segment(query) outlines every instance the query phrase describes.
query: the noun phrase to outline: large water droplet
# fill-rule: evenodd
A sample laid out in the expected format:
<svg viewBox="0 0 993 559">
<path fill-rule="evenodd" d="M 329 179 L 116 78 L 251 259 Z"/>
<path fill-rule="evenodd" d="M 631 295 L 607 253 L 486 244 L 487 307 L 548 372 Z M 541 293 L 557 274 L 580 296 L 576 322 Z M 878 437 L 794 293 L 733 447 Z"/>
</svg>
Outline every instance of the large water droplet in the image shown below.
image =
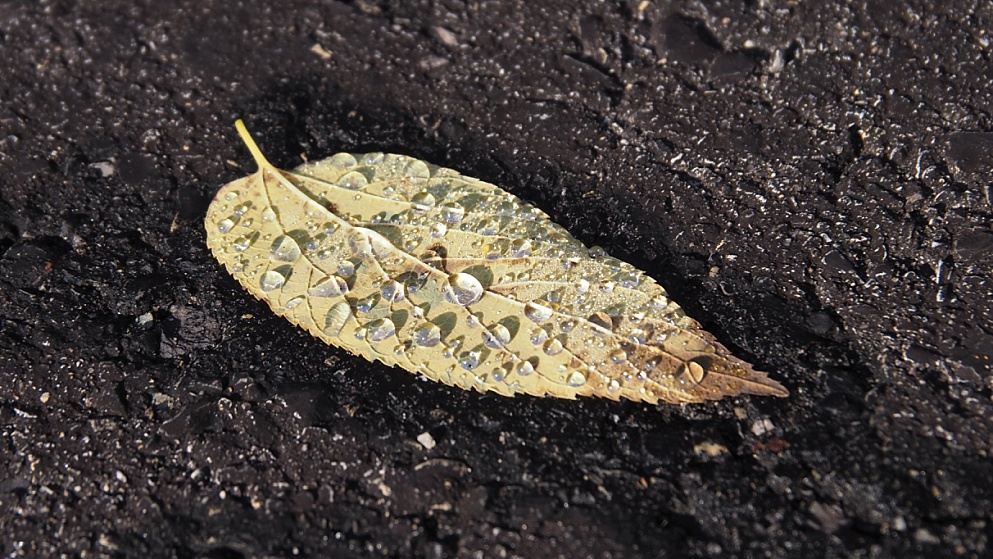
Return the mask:
<svg viewBox="0 0 993 559">
<path fill-rule="evenodd" d="M 484 290 L 479 280 L 469 274 L 463 273 L 459 273 L 449 277 L 449 286 L 450 288 L 446 294 L 449 301 L 464 306 L 472 305 L 478 302 L 483 296 Z"/>
<path fill-rule="evenodd" d="M 367 178 L 361 173 L 357 171 L 352 171 L 347 173 L 337 180 L 336 184 L 341 187 L 351 190 L 360 190 L 365 188 L 368 184 Z"/>
<path fill-rule="evenodd" d="M 425 322 L 413 330 L 412 339 L 415 344 L 422 347 L 433 347 L 438 345 L 441 341 L 441 329 L 436 325 L 430 322 Z"/>
<path fill-rule="evenodd" d="M 404 300 L 405 297 L 403 284 L 400 283 L 394 280 L 391 280 L 384 283 L 380 288 L 380 294 L 384 300 L 391 303 L 395 303 Z"/>
<path fill-rule="evenodd" d="M 613 327 L 613 322 L 610 316 L 601 311 L 590 315 L 587 320 L 594 325 L 608 331 L 612 331 Z"/>
<path fill-rule="evenodd" d="M 370 322 L 367 326 L 366 336 L 369 341 L 376 342 L 382 341 L 394 335 L 396 330 L 395 325 L 389 318 L 382 318 Z"/>
<path fill-rule="evenodd" d="M 346 168 L 356 166 L 357 162 L 355 158 L 352 154 L 342 152 L 334 155 L 329 159 L 331 164 L 342 168 Z"/>
<path fill-rule="evenodd" d="M 526 317 L 536 323 L 541 323 L 550 319 L 553 313 L 552 309 L 536 303 L 534 302 L 529 302 L 525 304 L 524 311 Z"/>
<path fill-rule="evenodd" d="M 356 302 L 356 311 L 364 313 L 371 311 L 376 305 L 380 301 L 380 296 L 377 294 L 373 294 L 357 301 Z"/>
<path fill-rule="evenodd" d="M 230 219 L 225 219 L 218 222 L 217 227 L 218 231 L 222 234 L 226 234 L 234 227 L 235 223 Z"/>
<path fill-rule="evenodd" d="M 266 207 L 261 213 L 261 218 L 262 222 L 266 223 L 270 223 L 275 221 L 277 217 L 275 211 L 271 208 Z"/>
<path fill-rule="evenodd" d="M 355 272 L 355 264 L 349 261 L 344 261 L 337 267 L 337 271 L 340 276 L 347 278 L 352 276 Z"/>
<path fill-rule="evenodd" d="M 684 385 L 695 386 L 702 382 L 707 375 L 706 368 L 695 360 L 692 360 L 685 363 L 678 368 L 675 376 L 678 381 Z"/>
<path fill-rule="evenodd" d="M 624 363 L 627 359 L 627 354 L 624 350 L 620 349 L 616 349 L 611 351 L 608 357 L 610 361 L 614 364 L 619 364 Z"/>
<path fill-rule="evenodd" d="M 293 262 L 300 258 L 301 252 L 299 245 L 294 239 L 286 235 L 281 235 L 272 242 L 271 247 L 270 259 L 274 261 L 287 262 Z"/>
<path fill-rule="evenodd" d="M 530 340 L 532 344 L 536 345 L 540 345 L 547 341 L 548 337 L 548 333 L 545 329 L 541 328 L 535 328 L 530 335 Z"/>
<path fill-rule="evenodd" d="M 337 337 L 346 323 L 352 315 L 351 307 L 345 302 L 341 301 L 332 306 L 327 313 L 325 321 L 325 327 L 323 331 L 326 335 L 333 337 Z"/>
<path fill-rule="evenodd" d="M 463 219 L 465 215 L 465 210 L 459 203 L 450 203 L 445 205 L 441 208 L 440 215 L 441 219 L 446 222 L 452 224 L 457 223 Z"/>
<path fill-rule="evenodd" d="M 436 199 L 429 191 L 422 191 L 413 195 L 410 200 L 412 211 L 419 215 L 423 215 L 436 205 Z"/>
<path fill-rule="evenodd" d="M 420 160 L 414 160 L 407 164 L 403 172 L 405 176 L 415 179 L 426 179 L 430 178 L 430 172 L 429 168 L 425 162 Z"/>
<path fill-rule="evenodd" d="M 516 239 L 511 243 L 510 252 L 510 256 L 517 258 L 524 258 L 530 256 L 532 251 L 532 245 L 530 241 L 526 239 Z"/>
<path fill-rule="evenodd" d="M 534 373 L 538 365 L 538 358 L 533 357 L 523 362 L 517 367 L 516 371 L 519 376 L 528 376 Z"/>
<path fill-rule="evenodd" d="M 314 285 L 308 289 L 307 294 L 316 297 L 336 297 L 348 293 L 349 289 L 345 280 L 337 276 L 329 276 Z"/>
<path fill-rule="evenodd" d="M 382 164 L 385 158 L 385 154 L 381 152 L 374 152 L 363 155 L 361 160 L 361 164 L 366 165 L 373 166 L 377 166 Z"/>
<path fill-rule="evenodd" d="M 484 345 L 493 349 L 500 349 L 507 345 L 511 340 L 511 333 L 503 324 L 495 324 L 483 332 L 482 337 Z"/>
<path fill-rule="evenodd" d="M 280 288 L 284 285 L 285 277 L 281 274 L 273 270 L 269 270 L 262 275 L 259 282 L 262 291 L 267 292 Z"/>
</svg>

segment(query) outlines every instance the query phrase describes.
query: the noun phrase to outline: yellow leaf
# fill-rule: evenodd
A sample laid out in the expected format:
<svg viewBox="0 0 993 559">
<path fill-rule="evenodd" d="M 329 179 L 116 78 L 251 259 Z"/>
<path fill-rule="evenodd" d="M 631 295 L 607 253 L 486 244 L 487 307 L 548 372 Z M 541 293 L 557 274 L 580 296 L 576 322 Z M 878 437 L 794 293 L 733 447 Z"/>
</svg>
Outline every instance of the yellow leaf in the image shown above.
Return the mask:
<svg viewBox="0 0 993 559">
<path fill-rule="evenodd" d="M 235 125 L 259 166 L 258 172 L 223 186 L 210 206 L 205 221 L 208 245 L 214 255 L 249 292 L 268 303 L 273 311 L 331 345 L 450 385 L 511 396 L 520 393 L 567 398 L 592 396 L 650 402 L 700 402 L 743 393 L 786 397 L 787 389 L 735 357 L 682 311 L 656 282 L 632 266 L 582 244 L 540 211 L 494 185 L 407 156 L 378 153 L 359 155 L 341 153 L 285 172 L 268 163 L 240 120 Z"/>
</svg>

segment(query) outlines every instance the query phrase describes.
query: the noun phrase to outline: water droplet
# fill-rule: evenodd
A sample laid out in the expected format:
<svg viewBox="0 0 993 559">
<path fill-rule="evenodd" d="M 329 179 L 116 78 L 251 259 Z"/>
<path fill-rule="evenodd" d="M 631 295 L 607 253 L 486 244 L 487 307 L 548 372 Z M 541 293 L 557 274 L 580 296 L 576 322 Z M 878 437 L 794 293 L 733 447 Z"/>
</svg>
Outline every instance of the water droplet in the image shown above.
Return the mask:
<svg viewBox="0 0 993 559">
<path fill-rule="evenodd" d="M 576 322 L 572 320 L 567 320 L 560 323 L 560 328 L 563 333 L 569 333 L 575 328 Z"/>
<path fill-rule="evenodd" d="M 337 337 L 347 321 L 351 318 L 352 314 L 351 308 L 346 302 L 342 301 L 332 306 L 327 313 L 325 321 L 325 327 L 323 331 L 326 335 L 333 337 Z"/>
<path fill-rule="evenodd" d="M 391 280 L 384 283 L 380 288 L 380 294 L 384 300 L 391 303 L 395 303 L 404 300 L 405 297 L 403 284 L 400 283 L 394 280 Z"/>
<path fill-rule="evenodd" d="M 395 325 L 389 318 L 381 318 L 368 323 L 366 336 L 369 341 L 376 342 L 382 341 L 394 335 L 396 330 Z"/>
<path fill-rule="evenodd" d="M 588 317 L 587 320 L 594 325 L 600 328 L 611 332 L 613 328 L 613 322 L 610 316 L 601 311 L 593 314 Z"/>
<path fill-rule="evenodd" d="M 664 296 L 660 295 L 652 298 L 649 302 L 649 307 L 655 310 L 664 310 L 668 306 L 669 302 L 668 298 Z"/>
<path fill-rule="evenodd" d="M 217 229 L 221 234 L 225 234 L 229 232 L 233 228 L 235 224 L 231 219 L 225 219 L 217 223 Z"/>
<path fill-rule="evenodd" d="M 532 245 L 530 241 L 526 239 L 517 239 L 512 242 L 510 250 L 510 256 L 517 258 L 524 258 L 530 256 L 532 251 Z"/>
<path fill-rule="evenodd" d="M 476 351 L 470 351 L 464 353 L 459 356 L 458 363 L 463 369 L 470 371 L 478 367 L 480 360 L 480 352 Z"/>
<path fill-rule="evenodd" d="M 286 309 L 291 310 L 295 308 L 305 301 L 306 299 L 303 295 L 297 296 L 292 298 L 286 302 L 284 306 Z"/>
<path fill-rule="evenodd" d="M 451 224 L 457 223 L 463 219 L 465 215 L 465 210 L 459 203 L 449 203 L 442 207 L 440 213 L 441 220 Z"/>
<path fill-rule="evenodd" d="M 422 215 L 426 213 L 436 205 L 436 199 L 429 191 L 422 191 L 413 195 L 410 200 L 412 210 L 415 214 Z"/>
<path fill-rule="evenodd" d="M 271 270 L 264 273 L 261 277 L 259 283 L 262 291 L 267 292 L 281 288 L 285 282 L 285 278 L 281 273 Z"/>
<path fill-rule="evenodd" d="M 585 375 L 579 371 L 574 371 L 568 376 L 567 381 L 567 385 L 571 387 L 579 387 L 585 385 L 587 380 Z"/>
<path fill-rule="evenodd" d="M 495 324 L 483 332 L 482 337 L 484 345 L 493 349 L 500 349 L 507 345 L 511 340 L 511 333 L 506 327 L 501 324 Z"/>
<path fill-rule="evenodd" d="M 368 184 L 367 178 L 361 173 L 357 171 L 352 171 L 347 173 L 338 179 L 336 183 L 340 187 L 351 190 L 360 190 L 365 188 Z"/>
<path fill-rule="evenodd" d="M 608 392 L 613 394 L 619 392 L 622 386 L 618 379 L 612 379 L 607 383 L 607 388 Z"/>
<path fill-rule="evenodd" d="M 346 278 L 352 276 L 355 272 L 355 264 L 349 261 L 345 261 L 338 265 L 337 271 L 339 275 Z"/>
<path fill-rule="evenodd" d="M 484 290 L 479 280 L 469 274 L 463 273 L 459 273 L 449 277 L 449 289 L 446 294 L 449 301 L 463 306 L 473 305 L 478 302 L 483 296 Z"/>
<path fill-rule="evenodd" d="M 578 279 L 573 285 L 577 292 L 583 294 L 588 292 L 590 287 L 589 281 L 585 279 Z"/>
<path fill-rule="evenodd" d="M 413 330 L 412 339 L 416 345 L 423 347 L 433 347 L 438 345 L 441 341 L 441 331 L 438 326 L 430 322 L 425 322 Z"/>
<path fill-rule="evenodd" d="M 627 359 L 627 354 L 624 350 L 620 349 L 614 349 L 608 356 L 610 360 L 613 364 L 619 364 L 624 363 Z"/>
<path fill-rule="evenodd" d="M 242 235 L 233 241 L 232 246 L 236 252 L 242 252 L 247 249 L 251 245 L 253 240 L 251 236 Z"/>
<path fill-rule="evenodd" d="M 374 308 L 378 302 L 380 298 L 378 294 L 374 294 L 359 300 L 356 303 L 356 311 L 364 313 L 368 312 Z"/>
<path fill-rule="evenodd" d="M 271 208 L 266 207 L 261 214 L 261 218 L 262 222 L 266 223 L 270 223 L 275 221 L 277 217 L 275 211 Z"/>
<path fill-rule="evenodd" d="M 307 291 L 308 295 L 316 297 L 336 297 L 348 293 L 349 289 L 345 280 L 337 276 L 330 276 L 318 282 Z"/>
<path fill-rule="evenodd" d="M 447 226 L 442 223 L 434 223 L 430 228 L 430 233 L 433 238 L 440 238 L 444 237 L 447 232 Z"/>
<path fill-rule="evenodd" d="M 236 206 L 232 209 L 233 215 L 237 217 L 241 217 L 243 215 L 251 208 L 252 204 L 249 200 L 243 203 Z"/>
<path fill-rule="evenodd" d="M 524 311 L 526 317 L 536 323 L 541 323 L 550 319 L 553 313 L 552 309 L 549 308 L 536 303 L 532 301 L 525 304 Z"/>
<path fill-rule="evenodd" d="M 239 192 L 237 191 L 231 191 L 227 193 L 226 193 L 224 197 L 225 201 L 230 201 L 239 196 Z"/>
<path fill-rule="evenodd" d="M 355 158 L 352 154 L 342 152 L 331 156 L 330 161 L 329 161 L 332 165 L 343 168 L 353 167 L 358 164 Z"/>
<path fill-rule="evenodd" d="M 377 166 L 382 164 L 385 158 L 385 154 L 381 152 L 374 152 L 363 155 L 361 160 L 361 164 L 366 165 L 373 166 Z"/>
<path fill-rule="evenodd" d="M 675 376 L 678 381 L 685 385 L 695 386 L 703 381 L 707 374 L 705 368 L 694 359 L 685 363 L 678 368 Z"/>
<path fill-rule="evenodd" d="M 492 370 L 490 375 L 494 382 L 502 382 L 506 378 L 507 374 L 506 370 L 498 367 Z"/>
<path fill-rule="evenodd" d="M 588 249 L 588 255 L 592 258 L 597 259 L 595 258 L 600 258 L 606 255 L 605 250 L 601 247 L 597 246 L 593 246 Z"/>
<path fill-rule="evenodd" d="M 564 270 L 569 271 L 575 268 L 580 262 L 579 258 L 572 257 L 562 261 L 562 265 Z"/>
<path fill-rule="evenodd" d="M 537 358 L 532 357 L 522 363 L 517 367 L 516 371 L 519 376 L 528 376 L 534 373 L 537 367 L 539 362 Z"/>
<path fill-rule="evenodd" d="M 605 293 L 609 293 L 613 291 L 615 287 L 614 282 L 609 280 L 604 280 L 600 282 L 599 290 Z"/>
<path fill-rule="evenodd" d="M 270 259 L 274 261 L 287 262 L 293 262 L 300 258 L 301 254 L 300 248 L 296 241 L 287 235 L 281 235 L 272 242 L 271 247 Z"/>
<path fill-rule="evenodd" d="M 562 352 L 564 348 L 561 342 L 557 339 L 549 339 L 544 343 L 543 348 L 544 353 L 550 356 L 556 355 Z"/>
<path fill-rule="evenodd" d="M 537 345 L 543 344 L 548 338 L 548 333 L 545 329 L 541 328 L 535 328 L 530 335 L 530 340 L 532 344 Z"/>
<path fill-rule="evenodd" d="M 626 271 L 617 275 L 616 278 L 621 287 L 629 289 L 635 289 L 640 283 L 640 279 L 635 271 Z"/>
<path fill-rule="evenodd" d="M 430 170 L 426 163 L 420 160 L 414 160 L 407 164 L 407 165 L 403 172 L 405 176 L 415 179 L 426 179 L 430 178 Z"/>
</svg>

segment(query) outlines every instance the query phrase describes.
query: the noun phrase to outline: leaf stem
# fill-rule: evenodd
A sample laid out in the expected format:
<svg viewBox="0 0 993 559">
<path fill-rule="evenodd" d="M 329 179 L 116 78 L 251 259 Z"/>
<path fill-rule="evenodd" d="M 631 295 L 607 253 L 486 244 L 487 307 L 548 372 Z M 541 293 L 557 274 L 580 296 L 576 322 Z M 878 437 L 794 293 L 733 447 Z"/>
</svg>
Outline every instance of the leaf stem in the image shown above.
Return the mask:
<svg viewBox="0 0 993 559">
<path fill-rule="evenodd" d="M 242 119 L 238 119 L 235 123 L 235 126 L 242 140 L 250 151 L 258 166 L 260 171 L 267 168 L 274 168 L 273 166 L 265 157 L 247 129 Z"/>
</svg>

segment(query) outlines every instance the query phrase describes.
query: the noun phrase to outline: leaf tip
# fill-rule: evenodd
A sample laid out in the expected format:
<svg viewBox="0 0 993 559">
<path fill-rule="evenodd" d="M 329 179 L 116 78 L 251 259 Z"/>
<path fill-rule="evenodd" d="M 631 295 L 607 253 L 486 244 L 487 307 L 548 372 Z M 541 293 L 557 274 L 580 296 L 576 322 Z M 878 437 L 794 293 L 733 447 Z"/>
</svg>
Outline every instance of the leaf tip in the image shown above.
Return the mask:
<svg viewBox="0 0 993 559">
<path fill-rule="evenodd" d="M 273 168 L 272 164 L 265 157 L 247 129 L 242 119 L 235 120 L 235 127 L 244 143 L 251 153 L 257 164 L 260 170 L 267 168 Z"/>
</svg>

